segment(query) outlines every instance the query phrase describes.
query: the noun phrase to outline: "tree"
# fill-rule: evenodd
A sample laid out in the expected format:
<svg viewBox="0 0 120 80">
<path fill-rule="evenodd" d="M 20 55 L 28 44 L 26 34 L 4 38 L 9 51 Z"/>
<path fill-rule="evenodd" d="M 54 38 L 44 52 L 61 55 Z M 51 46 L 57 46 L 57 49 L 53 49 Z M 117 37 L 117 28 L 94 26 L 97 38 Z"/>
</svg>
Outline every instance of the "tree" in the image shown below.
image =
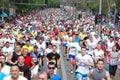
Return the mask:
<svg viewBox="0 0 120 80">
<path fill-rule="evenodd" d="M 115 0 L 117 10 L 118 10 L 119 13 L 120 11 L 120 0 Z"/>
</svg>

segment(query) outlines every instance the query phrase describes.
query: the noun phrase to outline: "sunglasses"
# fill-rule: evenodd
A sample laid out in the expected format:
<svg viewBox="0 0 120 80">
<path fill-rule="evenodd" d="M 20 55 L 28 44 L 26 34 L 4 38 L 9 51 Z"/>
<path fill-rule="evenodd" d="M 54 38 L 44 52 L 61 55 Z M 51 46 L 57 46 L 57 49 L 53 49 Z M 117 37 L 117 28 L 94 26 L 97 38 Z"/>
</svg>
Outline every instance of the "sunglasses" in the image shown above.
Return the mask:
<svg viewBox="0 0 120 80">
<path fill-rule="evenodd" d="M 53 69 L 54 71 L 55 67 L 48 67 L 49 69 Z"/>
<path fill-rule="evenodd" d="M 47 80 L 44 78 L 40 78 L 39 76 L 39 80 Z"/>
</svg>

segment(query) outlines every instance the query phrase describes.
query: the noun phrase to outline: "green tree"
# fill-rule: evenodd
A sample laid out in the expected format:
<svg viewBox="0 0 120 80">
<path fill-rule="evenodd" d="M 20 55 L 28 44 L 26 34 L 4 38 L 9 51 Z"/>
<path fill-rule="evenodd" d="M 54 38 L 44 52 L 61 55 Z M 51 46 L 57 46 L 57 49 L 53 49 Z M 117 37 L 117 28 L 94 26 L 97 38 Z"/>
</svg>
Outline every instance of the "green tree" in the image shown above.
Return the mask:
<svg viewBox="0 0 120 80">
<path fill-rule="evenodd" d="M 120 0 L 115 0 L 117 10 L 120 12 Z"/>
</svg>

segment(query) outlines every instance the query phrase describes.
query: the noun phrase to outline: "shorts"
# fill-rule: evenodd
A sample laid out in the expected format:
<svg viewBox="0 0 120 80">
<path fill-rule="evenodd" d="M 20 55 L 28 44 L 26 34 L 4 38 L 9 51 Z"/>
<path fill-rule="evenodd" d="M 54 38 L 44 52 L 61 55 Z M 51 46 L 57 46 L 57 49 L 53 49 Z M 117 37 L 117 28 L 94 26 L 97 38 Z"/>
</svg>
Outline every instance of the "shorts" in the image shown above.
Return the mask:
<svg viewBox="0 0 120 80">
<path fill-rule="evenodd" d="M 79 72 L 77 72 L 76 75 L 76 79 L 78 79 L 87 80 L 87 75 L 89 74 L 83 74 Z"/>
<path fill-rule="evenodd" d="M 110 75 L 116 76 L 115 75 L 117 69 L 117 65 L 109 65 L 109 69 Z"/>
<path fill-rule="evenodd" d="M 69 54 L 69 58 L 75 59 L 75 55 L 73 55 Z"/>
</svg>

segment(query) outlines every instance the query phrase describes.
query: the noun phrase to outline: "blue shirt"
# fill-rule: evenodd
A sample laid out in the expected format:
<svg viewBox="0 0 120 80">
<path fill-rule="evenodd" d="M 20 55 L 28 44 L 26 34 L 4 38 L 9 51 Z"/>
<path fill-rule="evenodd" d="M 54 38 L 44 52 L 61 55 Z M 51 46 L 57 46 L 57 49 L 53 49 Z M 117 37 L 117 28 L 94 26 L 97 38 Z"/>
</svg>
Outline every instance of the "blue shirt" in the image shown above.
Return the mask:
<svg viewBox="0 0 120 80">
<path fill-rule="evenodd" d="M 76 42 L 80 43 L 78 42 L 80 42 L 80 38 L 76 38 L 75 41 Z"/>
<path fill-rule="evenodd" d="M 0 80 L 3 80 L 6 75 L 4 73 L 0 73 Z"/>
<path fill-rule="evenodd" d="M 60 76 L 59 76 L 55 74 L 54 73 L 54 77 L 50 78 L 50 80 L 61 80 Z"/>
</svg>

